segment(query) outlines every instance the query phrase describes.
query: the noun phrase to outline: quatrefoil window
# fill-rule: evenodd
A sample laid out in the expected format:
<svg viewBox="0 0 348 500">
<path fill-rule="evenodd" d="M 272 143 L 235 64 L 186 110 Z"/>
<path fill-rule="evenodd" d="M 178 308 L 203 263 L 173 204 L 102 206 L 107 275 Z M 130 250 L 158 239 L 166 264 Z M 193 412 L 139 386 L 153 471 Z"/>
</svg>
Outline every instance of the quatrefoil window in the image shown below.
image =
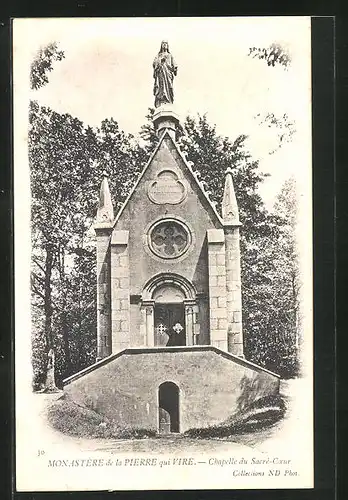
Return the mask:
<svg viewBox="0 0 348 500">
<path fill-rule="evenodd" d="M 174 220 L 166 220 L 156 224 L 150 232 L 150 248 L 158 256 L 169 259 L 179 257 L 187 250 L 190 243 L 190 234 L 186 227 L 182 224 Z"/>
</svg>

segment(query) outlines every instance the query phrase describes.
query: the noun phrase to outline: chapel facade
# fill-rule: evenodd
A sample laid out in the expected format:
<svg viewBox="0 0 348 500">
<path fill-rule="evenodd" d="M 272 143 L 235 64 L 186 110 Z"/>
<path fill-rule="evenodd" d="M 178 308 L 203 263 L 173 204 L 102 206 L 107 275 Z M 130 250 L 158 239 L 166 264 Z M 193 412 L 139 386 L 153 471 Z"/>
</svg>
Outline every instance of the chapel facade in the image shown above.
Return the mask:
<svg viewBox="0 0 348 500">
<path fill-rule="evenodd" d="M 245 359 L 244 352 L 240 255 L 240 234 L 241 226 L 231 170 L 226 171 L 221 215 L 217 211 L 176 141 L 176 133 L 179 121 L 171 103 L 172 97 L 160 60 L 173 67 L 172 78 L 177 67 L 168 54 L 168 44 L 162 41 L 161 50 L 154 63 L 157 96 L 160 101 L 153 118 L 158 140 L 157 146 L 122 207 L 115 217 L 107 177 L 103 178 L 100 190 L 99 205 L 95 224 L 97 260 L 97 359 L 95 364 L 64 380 L 64 392 L 77 403 L 92 409 L 121 427 L 149 429 L 159 432 L 183 432 L 194 427 L 203 427 L 219 424 L 254 400 L 279 392 L 279 376 Z"/>
<path fill-rule="evenodd" d="M 171 110 L 161 110 L 154 115 L 154 122 L 159 138 L 157 147 L 121 210 L 114 219 L 111 199 L 107 178 L 103 178 L 100 195 L 100 202 L 95 229 L 97 241 L 98 309 L 98 360 L 129 347 L 178 346 L 212 345 L 243 358 L 242 308 L 239 234 L 240 224 L 231 171 L 226 172 L 222 217 L 217 212 L 175 141 L 175 130 L 179 120 Z"/>
</svg>

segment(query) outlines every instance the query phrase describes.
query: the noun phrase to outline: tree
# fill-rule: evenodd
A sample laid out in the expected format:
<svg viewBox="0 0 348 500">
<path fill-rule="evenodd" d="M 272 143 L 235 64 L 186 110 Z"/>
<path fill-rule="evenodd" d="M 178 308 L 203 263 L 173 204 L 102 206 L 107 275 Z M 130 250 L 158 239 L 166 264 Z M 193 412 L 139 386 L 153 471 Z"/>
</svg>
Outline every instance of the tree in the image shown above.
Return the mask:
<svg viewBox="0 0 348 500">
<path fill-rule="evenodd" d="M 299 353 L 301 342 L 301 320 L 300 309 L 301 277 L 300 272 L 298 247 L 296 233 L 296 228 L 298 221 L 298 202 L 296 181 L 294 177 L 291 177 L 285 181 L 276 201 L 274 208 L 275 213 L 280 221 L 280 229 L 278 241 L 278 270 L 280 271 L 279 281 L 283 287 L 283 297 L 282 310 L 284 315 L 283 324 L 286 329 L 285 335 L 287 340 L 286 344 L 287 356 L 291 358 L 293 373 L 297 373 L 298 369 Z"/>
<path fill-rule="evenodd" d="M 69 332 L 66 322 L 66 295 L 64 289 L 67 269 L 73 265 L 72 253 L 78 246 L 90 224 L 88 206 L 92 203 L 89 194 L 84 191 L 84 182 L 91 174 L 91 158 L 95 136 L 90 128 L 85 129 L 80 121 L 67 114 L 61 115 L 32 101 L 30 105 L 29 120 L 29 159 L 31 179 L 32 208 L 31 212 L 32 232 L 32 272 L 31 276 L 32 290 L 41 303 L 44 319 L 43 326 L 46 352 L 55 351 L 56 332 L 57 324 L 61 325 L 61 332 L 66 346 L 65 354 L 69 364 L 68 338 Z M 59 309 L 60 322 L 55 318 Z"/>
<path fill-rule="evenodd" d="M 96 338 L 96 304 L 95 287 L 90 287 L 95 279 L 95 251 L 91 225 L 96 214 L 99 188 L 103 170 L 108 170 L 115 209 L 120 208 L 157 141 L 152 123 L 148 123 L 141 129 L 143 144 L 139 145 L 133 136 L 124 133 L 113 118 L 104 120 L 99 128 L 86 127 L 81 121 L 67 114 L 61 115 L 32 101 L 30 108 L 29 153 L 31 170 L 33 255 L 32 281 L 34 317 L 33 362 L 37 381 L 43 381 L 48 367 L 38 358 L 53 351 L 56 362 L 56 373 L 58 382 L 67 376 L 91 364 L 95 358 Z M 196 118 L 188 117 L 178 135 L 180 146 L 189 161 L 193 162 L 192 168 L 212 200 L 220 211 L 223 191 L 224 175 L 227 166 L 232 168 L 243 228 L 241 233 L 244 327 L 248 341 L 246 348 L 249 358 L 271 369 L 284 365 L 283 372 L 289 373 L 286 351 L 281 349 L 276 357 L 277 336 L 286 334 L 290 316 L 282 315 L 285 303 L 277 301 L 282 295 L 282 287 L 291 269 L 279 261 L 285 253 L 285 229 L 284 215 L 278 207 L 273 215 L 267 211 L 258 192 L 258 187 L 265 177 L 260 173 L 258 162 L 253 160 L 245 145 L 246 136 L 242 135 L 233 141 L 219 135 L 204 115 Z M 275 264 L 275 248 L 279 248 L 278 256 L 279 269 Z"/>
<path fill-rule="evenodd" d="M 291 142 L 294 134 L 296 133 L 295 122 L 291 120 L 285 112 L 281 117 L 277 117 L 272 113 L 268 113 L 262 118 L 260 113 L 255 116 L 259 119 L 260 125 L 267 125 L 268 128 L 273 129 L 276 135 L 276 147 L 269 151 L 269 154 L 274 154 L 278 150 L 284 145 Z"/>
<path fill-rule="evenodd" d="M 142 145 L 146 154 L 149 155 L 152 153 L 155 147 L 159 140 L 155 129 L 153 121 L 153 117 L 155 112 L 155 108 L 148 108 L 148 112 L 146 116 L 145 115 L 146 122 L 141 128 L 140 132 L 140 136 L 143 142 Z"/>
<path fill-rule="evenodd" d="M 65 56 L 64 52 L 58 49 L 58 42 L 53 42 L 43 47 L 41 47 L 38 51 L 35 58 L 32 62 L 30 70 L 30 82 L 32 90 L 37 90 L 49 82 L 48 78 L 47 73 L 52 71 L 54 61 L 61 61 Z"/>
<path fill-rule="evenodd" d="M 274 216 L 277 222 L 277 230 L 269 237 L 263 237 L 255 251 L 249 254 L 248 263 L 245 267 L 245 271 L 249 276 L 246 281 L 252 280 L 254 284 L 254 289 L 243 295 L 244 301 L 244 314 L 248 356 L 256 362 L 280 374 L 286 378 L 296 376 L 299 371 L 299 335 L 300 327 L 299 304 L 300 282 L 298 258 L 296 241 L 297 205 L 295 180 L 292 178 L 286 181 L 278 197 L 274 207 Z"/>
<path fill-rule="evenodd" d="M 117 122 L 113 118 L 103 120 L 100 127 L 96 132 L 97 137 L 96 168 L 97 177 L 94 177 L 95 184 L 87 188 L 94 190 L 90 191 L 98 194 L 103 171 L 108 172 L 109 178 L 110 190 L 112 194 L 114 208 L 116 213 L 125 200 L 137 177 L 140 173 L 147 159 L 147 151 L 142 148 L 131 134 L 126 134 L 124 131 L 120 130 Z M 96 208 L 93 208 L 94 212 L 93 217 L 95 216 Z"/>
<path fill-rule="evenodd" d="M 291 63 L 291 56 L 288 50 L 279 43 L 272 43 L 269 47 L 265 48 L 253 47 L 249 49 L 248 55 L 254 58 L 257 58 L 261 60 L 265 60 L 268 66 L 272 66 L 279 65 L 283 66 L 285 69 L 289 67 Z"/>
<path fill-rule="evenodd" d="M 145 160 L 145 151 L 135 142 L 133 137 L 120 130 L 116 121 L 112 119 L 104 120 L 99 128 L 85 127 L 81 121 L 67 114 L 61 115 L 32 101 L 30 106 L 29 157 L 31 172 L 32 216 L 32 289 L 35 296 L 33 307 L 40 311 L 44 319 L 36 325 L 36 356 L 44 347 L 46 357 L 52 348 L 55 355 L 57 382 L 91 363 L 95 357 L 96 303 L 95 288 L 90 285 L 95 279 L 95 252 L 92 225 L 97 209 L 99 189 L 103 170 L 108 170 L 115 205 L 118 209 L 127 195 L 135 178 L 140 171 Z M 88 346 L 86 353 L 81 348 L 81 335 L 85 335 L 85 340 Z M 36 380 L 41 381 L 44 377 L 39 369 Z M 37 361 L 36 366 L 42 370 L 42 366 Z"/>
<path fill-rule="evenodd" d="M 290 119 L 288 115 L 285 112 L 281 117 L 277 116 L 273 113 L 268 113 L 262 117 L 259 113 L 255 116 L 259 121 L 260 125 L 264 124 L 276 131 L 277 137 L 277 147 L 270 151 L 269 154 L 273 154 L 286 143 L 291 142 L 293 136 L 296 131 L 295 122 Z M 255 47 L 249 48 L 248 56 L 262 60 L 265 60 L 268 66 L 275 67 L 277 64 L 287 70 L 291 64 L 291 55 L 287 48 L 278 43 L 272 43 L 268 48 L 259 48 Z"/>
</svg>

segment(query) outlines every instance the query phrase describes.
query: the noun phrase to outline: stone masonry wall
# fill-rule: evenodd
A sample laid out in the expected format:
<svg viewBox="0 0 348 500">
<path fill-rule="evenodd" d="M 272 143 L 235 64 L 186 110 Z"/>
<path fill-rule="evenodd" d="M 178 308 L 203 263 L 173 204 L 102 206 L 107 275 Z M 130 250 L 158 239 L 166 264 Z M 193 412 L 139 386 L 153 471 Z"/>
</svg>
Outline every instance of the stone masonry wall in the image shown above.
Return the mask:
<svg viewBox="0 0 348 500">
<path fill-rule="evenodd" d="M 179 388 L 180 433 L 192 427 L 203 427 L 220 423 L 227 419 L 234 412 L 254 400 L 266 395 L 278 393 L 279 387 L 279 378 L 269 372 L 238 363 L 219 354 L 212 349 L 200 351 L 200 347 L 190 351 L 170 350 L 158 352 L 154 350 L 123 354 L 102 366 L 71 382 L 64 389 L 65 393 L 77 403 L 87 406 L 117 423 L 122 427 L 158 429 L 158 390 L 161 383 L 168 381 L 174 382 Z"/>
<path fill-rule="evenodd" d="M 128 231 L 114 231 L 111 244 L 111 301 L 112 323 L 112 352 L 113 354 L 130 346 L 130 293 L 129 260 L 128 237 Z"/>
<path fill-rule="evenodd" d="M 111 354 L 111 320 L 110 297 L 110 266 L 109 262 L 110 258 L 110 229 L 108 228 L 96 229 L 97 251 L 97 360 L 101 359 Z"/>
<path fill-rule="evenodd" d="M 225 243 L 223 230 L 216 229 L 207 231 L 208 247 L 209 290 L 210 324 L 210 344 L 227 351 L 227 321 L 226 298 L 226 277 L 225 254 Z"/>
<path fill-rule="evenodd" d="M 226 263 L 226 276 L 227 298 L 228 337 L 228 351 L 238 356 L 243 356 L 243 343 L 242 320 L 242 308 L 241 285 L 240 254 L 239 227 L 230 227 L 225 229 Z"/>
</svg>

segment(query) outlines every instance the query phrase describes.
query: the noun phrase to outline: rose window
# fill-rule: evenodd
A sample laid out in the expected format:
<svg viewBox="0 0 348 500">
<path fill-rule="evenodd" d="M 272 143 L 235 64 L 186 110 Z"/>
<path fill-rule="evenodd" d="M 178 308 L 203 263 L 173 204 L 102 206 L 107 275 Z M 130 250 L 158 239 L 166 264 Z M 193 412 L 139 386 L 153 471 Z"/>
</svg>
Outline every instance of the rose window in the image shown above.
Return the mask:
<svg viewBox="0 0 348 500">
<path fill-rule="evenodd" d="M 153 252 L 159 256 L 165 258 L 174 258 L 183 254 L 188 248 L 190 242 L 189 231 L 181 224 L 172 220 L 168 220 L 159 223 L 154 226 L 150 234 L 150 245 Z"/>
</svg>

